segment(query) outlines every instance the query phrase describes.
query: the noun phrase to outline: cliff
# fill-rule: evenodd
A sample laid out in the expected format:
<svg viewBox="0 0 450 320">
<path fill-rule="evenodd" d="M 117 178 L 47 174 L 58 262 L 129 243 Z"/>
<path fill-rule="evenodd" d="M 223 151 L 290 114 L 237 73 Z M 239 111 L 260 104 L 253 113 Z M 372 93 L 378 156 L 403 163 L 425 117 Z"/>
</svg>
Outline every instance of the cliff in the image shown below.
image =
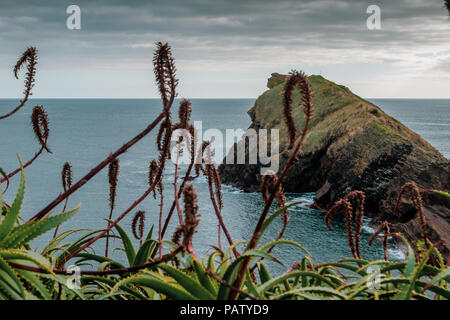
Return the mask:
<svg viewBox="0 0 450 320">
<path fill-rule="evenodd" d="M 412 180 L 421 188 L 449 191 L 450 187 L 450 172 L 448 160 L 426 141 L 395 119 L 384 113 L 380 108 L 356 95 L 347 88 L 327 80 L 321 76 L 315 75 L 309 77 L 309 81 L 315 93 L 314 100 L 314 117 L 311 121 L 305 143 L 296 162 L 289 172 L 284 182 L 284 190 L 292 192 L 316 192 L 316 204 L 325 210 L 351 190 L 362 190 L 366 196 L 366 211 L 375 217 L 374 222 L 387 218 L 393 225 L 393 229 L 403 231 L 411 239 L 416 239 L 420 233 L 416 215 L 409 207 L 405 198 L 399 214 L 395 216 L 392 211 L 401 185 Z M 268 81 L 268 90 L 259 97 L 248 113 L 252 120 L 252 128 L 257 130 L 261 128 L 270 129 L 275 128 L 280 130 L 280 169 L 288 158 L 288 134 L 283 120 L 281 96 L 283 90 L 285 75 L 274 73 Z M 448 243 L 440 248 L 444 254 L 450 253 L 450 205 L 448 198 L 426 193 L 423 195 L 426 219 L 429 223 L 431 240 L 442 240 Z M 260 165 L 235 165 L 222 164 L 219 169 L 223 182 L 248 191 L 253 191 L 259 188 L 259 173 Z M 298 129 L 303 128 L 305 119 L 300 107 L 294 107 L 294 118 Z M 297 90 L 293 96 L 293 106 L 299 106 L 301 95 Z"/>
</svg>

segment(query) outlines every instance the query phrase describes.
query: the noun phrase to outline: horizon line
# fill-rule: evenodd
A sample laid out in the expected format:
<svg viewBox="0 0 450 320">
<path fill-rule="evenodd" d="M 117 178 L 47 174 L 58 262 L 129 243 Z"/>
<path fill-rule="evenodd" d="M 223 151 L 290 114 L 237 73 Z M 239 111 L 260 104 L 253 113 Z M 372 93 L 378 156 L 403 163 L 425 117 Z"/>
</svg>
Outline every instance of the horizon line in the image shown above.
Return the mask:
<svg viewBox="0 0 450 320">
<path fill-rule="evenodd" d="M 28 101 L 32 100 L 43 99 L 49 99 L 47 100 L 56 99 L 60 99 L 75 100 L 77 99 L 82 100 L 86 99 L 109 100 L 160 100 L 160 97 L 142 97 L 138 98 L 122 97 L 35 97 L 27 99 Z M 364 99 L 373 99 L 406 100 L 450 100 L 450 97 L 442 98 L 421 98 L 399 97 L 394 98 L 390 97 L 361 97 Z M 225 97 L 201 97 L 183 98 L 179 97 L 181 98 L 176 98 L 176 100 L 183 99 L 210 100 L 214 99 L 221 100 L 228 100 L 247 99 L 245 100 L 257 99 L 257 97 L 231 97 L 233 98 Z M 23 97 L 0 97 L 0 100 L 19 100 Z"/>
</svg>

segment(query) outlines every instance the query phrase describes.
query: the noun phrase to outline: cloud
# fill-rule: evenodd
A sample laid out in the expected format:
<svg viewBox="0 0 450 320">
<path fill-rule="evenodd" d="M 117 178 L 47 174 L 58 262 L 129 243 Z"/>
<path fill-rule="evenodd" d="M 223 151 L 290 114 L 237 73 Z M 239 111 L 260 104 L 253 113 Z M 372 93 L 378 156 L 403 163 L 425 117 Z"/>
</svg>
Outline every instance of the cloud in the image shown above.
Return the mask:
<svg viewBox="0 0 450 320">
<path fill-rule="evenodd" d="M 65 24 L 67 16 L 65 10 L 73 1 L 60 0 L 38 1 L 26 0 L 22 1 L 2 0 L 0 15 L 0 71 L 9 70 L 15 59 L 27 45 L 36 45 L 40 50 L 40 68 L 56 73 L 85 71 L 89 75 L 103 79 L 99 86 L 108 86 L 110 80 L 104 75 L 109 71 L 126 71 L 130 83 L 139 79 L 132 74 L 151 70 L 151 54 L 155 41 L 169 41 L 174 49 L 180 72 L 193 79 L 193 73 L 208 74 L 203 86 L 216 85 L 222 77 L 228 86 L 230 81 L 241 75 L 253 78 L 255 82 L 246 96 L 255 96 L 262 90 L 267 75 L 275 71 L 286 72 L 292 68 L 299 68 L 315 73 L 322 71 L 338 82 L 353 82 L 361 76 L 361 68 L 368 69 L 366 77 L 375 77 L 382 73 L 389 74 L 394 70 L 404 77 L 414 77 L 429 72 L 450 73 L 450 69 L 436 67 L 445 63 L 446 56 L 436 57 L 436 53 L 449 51 L 450 22 L 441 0 L 386 0 L 382 1 L 338 0 L 279 1 L 259 0 L 218 0 L 128 1 L 109 0 L 97 1 L 75 1 L 82 9 L 82 30 L 67 30 Z M 372 4 L 380 5 L 382 17 L 382 30 L 371 31 L 366 28 L 367 7 Z M 223 96 L 234 96 L 237 85 L 224 90 Z M 192 88 L 186 93 L 197 95 L 202 94 L 201 90 Z M 77 85 L 67 80 L 69 86 Z M 345 70 L 345 75 L 338 71 Z"/>
</svg>

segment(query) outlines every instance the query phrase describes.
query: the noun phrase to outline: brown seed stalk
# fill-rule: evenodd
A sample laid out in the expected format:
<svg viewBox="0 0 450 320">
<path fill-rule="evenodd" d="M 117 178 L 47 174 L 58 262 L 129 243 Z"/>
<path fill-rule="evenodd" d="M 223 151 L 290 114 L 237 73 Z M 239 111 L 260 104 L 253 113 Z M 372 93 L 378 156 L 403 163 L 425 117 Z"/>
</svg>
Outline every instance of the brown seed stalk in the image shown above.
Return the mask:
<svg viewBox="0 0 450 320">
<path fill-rule="evenodd" d="M 312 100 L 314 94 L 312 89 L 308 81 L 307 77 L 304 73 L 294 70 L 290 72 L 290 75 L 285 79 L 284 90 L 282 94 L 283 113 L 285 122 L 288 130 L 290 141 L 289 149 L 294 147 L 297 135 L 297 131 L 295 123 L 293 116 L 292 97 L 293 92 L 297 84 L 302 94 L 301 104 L 302 104 L 304 116 L 308 120 L 312 118 L 313 103 Z"/>
<path fill-rule="evenodd" d="M 49 121 L 48 116 L 43 106 L 35 106 L 32 111 L 31 120 L 32 127 L 36 137 L 41 145 L 47 152 L 52 153 L 47 146 L 47 142 L 49 135 Z"/>
<path fill-rule="evenodd" d="M 61 174 L 62 178 L 62 182 L 63 190 L 65 191 L 72 186 L 72 178 L 73 180 L 72 168 L 69 162 L 65 162 L 63 166 L 62 172 Z"/>
<path fill-rule="evenodd" d="M 396 206 L 393 214 L 397 214 L 399 209 L 402 196 L 408 196 L 412 202 L 415 208 L 418 215 L 421 229 L 422 237 L 428 249 L 429 247 L 428 234 L 427 229 L 427 225 L 424 213 L 423 204 L 422 198 L 418 187 L 413 180 L 404 184 L 401 188 L 396 202 Z"/>
<path fill-rule="evenodd" d="M 337 213 L 343 211 L 345 219 L 346 233 L 348 240 L 348 244 L 352 255 L 356 258 L 358 257 L 356 251 L 354 241 L 354 236 L 352 231 L 352 227 L 351 222 L 352 224 L 353 209 L 351 203 L 345 199 L 341 199 L 335 203 L 332 207 L 326 214 L 324 219 L 327 226 L 330 230 L 334 230 L 331 224 L 331 220 Z"/>
<path fill-rule="evenodd" d="M 166 45 L 164 50 L 160 50 L 163 45 L 158 45 L 154 58 L 155 66 L 155 74 L 157 74 L 157 83 L 159 83 L 162 78 L 162 83 L 168 83 L 170 97 L 168 98 L 166 93 L 163 103 L 163 111 L 143 130 L 137 135 L 123 145 L 112 154 L 93 168 L 70 188 L 67 191 L 60 195 L 45 207 L 35 214 L 29 221 L 42 219 L 45 216 L 68 196 L 76 191 L 84 185 L 112 161 L 120 155 L 124 153 L 151 132 L 162 120 L 167 119 L 171 107 L 176 96 L 176 89 L 178 81 L 175 77 L 175 63 L 170 51 L 170 47 Z M 99 240 L 96 236 L 92 241 Z M 163 65 L 162 69 L 156 66 Z M 160 56 L 164 56 L 164 58 L 159 58 Z M 167 81 L 163 79 L 168 79 Z"/>
<path fill-rule="evenodd" d="M 154 71 L 155 77 L 164 107 L 166 108 L 167 106 L 172 104 L 173 100 L 176 96 L 176 88 L 178 84 L 178 80 L 176 78 L 176 69 L 174 59 L 173 59 L 170 46 L 166 43 L 157 42 L 157 48 L 154 54 L 153 62 L 154 66 Z"/>
<path fill-rule="evenodd" d="M 142 245 L 142 241 L 144 236 L 145 220 L 145 211 L 139 210 L 141 211 L 137 211 L 132 221 L 132 232 L 135 238 L 140 241 L 140 245 Z"/>
<path fill-rule="evenodd" d="M 119 173 L 119 160 L 120 159 L 116 158 L 110 162 L 108 169 L 108 180 L 110 188 L 109 193 L 109 201 L 110 211 L 109 216 L 108 225 L 109 227 L 111 222 L 113 211 L 115 206 L 115 202 L 117 190 L 118 177 Z M 106 243 L 105 256 L 108 257 L 109 245 L 109 231 L 107 232 Z"/>
<path fill-rule="evenodd" d="M 355 190 L 348 193 L 345 199 L 349 201 L 355 201 L 355 214 L 354 218 L 355 222 L 354 241 L 357 256 L 361 258 L 360 247 L 360 236 L 362 231 L 363 223 L 364 210 L 365 196 L 362 191 Z"/>
<path fill-rule="evenodd" d="M 339 212 L 344 211 L 344 218 L 349 247 L 352 254 L 355 258 L 361 258 L 360 247 L 360 236 L 362 231 L 364 211 L 365 194 L 361 191 L 351 191 L 343 198 L 336 202 L 326 214 L 324 220 L 327 226 L 330 230 L 334 230 L 331 224 L 332 218 Z M 352 230 L 352 225 L 353 219 L 355 222 L 355 231 Z M 354 207 L 351 202 L 355 202 L 355 213 L 354 211 Z"/>
<path fill-rule="evenodd" d="M 29 96 L 32 94 L 31 91 L 34 85 L 36 72 L 37 56 L 37 51 L 35 47 L 30 47 L 23 53 L 21 57 L 17 62 L 13 70 L 15 78 L 18 79 L 18 73 L 25 63 L 27 64 L 27 70 L 25 78 L 25 82 L 24 97 L 21 101 L 19 105 L 10 112 L 1 116 L 0 115 L 0 120 L 9 117 L 15 113 L 25 105 L 28 100 Z"/>
<path fill-rule="evenodd" d="M 120 159 L 116 158 L 114 160 L 110 162 L 108 169 L 108 180 L 110 188 L 109 195 L 109 201 L 110 209 L 113 210 L 115 206 L 115 200 L 117 191 L 117 187 L 119 170 L 119 160 Z"/>
<path fill-rule="evenodd" d="M 165 120 L 161 124 L 157 137 L 157 147 L 160 152 L 160 155 L 158 161 L 158 165 L 160 170 L 164 171 L 165 161 L 170 158 L 170 150 L 173 128 L 169 113 L 167 113 Z"/>
<path fill-rule="evenodd" d="M 277 183 L 274 189 L 278 189 L 278 184 L 281 185 L 291 166 L 297 158 L 299 150 L 303 144 L 305 138 L 308 131 L 310 119 L 312 118 L 313 105 L 312 103 L 304 104 L 312 101 L 313 92 L 311 88 L 308 84 L 308 77 L 302 73 L 303 80 L 307 85 L 306 89 L 304 85 L 300 86 L 301 94 L 310 96 L 306 99 L 302 99 L 303 107 L 303 111 L 306 119 L 304 127 L 301 132 L 301 136 L 294 149 L 287 161 L 285 166 L 281 172 Z M 248 245 L 248 249 L 255 249 L 261 235 L 261 231 L 265 220 L 270 209 L 273 201 L 276 195 L 273 191 L 261 214 Z M 246 270 L 250 262 L 250 258 L 245 258 L 241 266 L 234 284 L 235 287 L 240 288 L 243 282 Z M 228 298 L 232 300 L 236 299 L 238 293 L 232 292 Z"/>
<path fill-rule="evenodd" d="M 192 109 L 190 101 L 186 99 L 183 99 L 180 104 L 179 111 L 179 122 L 180 128 L 188 129 L 190 125 L 189 125 Z"/>
<path fill-rule="evenodd" d="M 200 222 L 198 212 L 198 204 L 197 195 L 194 188 L 191 184 L 186 184 L 186 185 L 183 191 L 184 208 L 184 212 L 185 218 L 183 224 L 178 226 L 174 234 L 173 240 L 178 244 L 181 240 L 181 235 L 183 235 L 182 247 L 186 250 L 190 251 L 191 255 L 193 252 L 191 246 L 192 239 L 196 228 Z"/>
<path fill-rule="evenodd" d="M 72 187 L 72 168 L 69 162 L 65 162 L 63 166 L 61 174 L 63 190 L 66 192 L 68 188 Z M 69 198 L 68 196 L 65 200 L 64 206 L 62 212 L 63 213 L 65 212 L 68 202 Z M 56 238 L 60 225 L 60 223 L 55 229 L 54 233 L 53 238 Z"/>
<path fill-rule="evenodd" d="M 286 204 L 286 197 L 283 189 L 281 184 L 277 184 L 278 180 L 278 177 L 275 172 L 271 171 L 262 176 L 261 181 L 260 192 L 261 192 L 264 203 L 267 203 L 269 199 L 269 192 L 275 192 L 275 199 L 277 202 L 279 208 L 283 208 Z M 280 240 L 283 236 L 287 227 L 287 225 L 290 220 L 288 209 L 284 209 L 286 210 L 281 213 L 281 218 L 283 225 L 277 236 L 276 241 Z M 269 253 L 273 250 L 274 246 L 271 246 L 268 251 Z M 279 187 L 275 190 L 273 190 L 276 185 Z"/>
<path fill-rule="evenodd" d="M 151 186 L 154 182 L 155 178 L 158 177 L 158 176 L 160 169 L 158 164 L 156 160 L 152 160 L 150 163 L 149 168 L 148 181 L 148 185 Z M 156 199 L 156 190 L 157 190 L 160 195 L 162 195 L 163 189 L 162 179 L 160 178 L 156 185 L 157 187 L 153 192 L 154 199 Z"/>
<path fill-rule="evenodd" d="M 390 229 L 388 221 L 384 221 L 377 229 L 371 237 L 369 241 L 369 245 L 372 245 L 375 240 L 379 234 L 383 232 L 382 241 L 382 243 L 384 251 L 384 260 L 388 260 L 387 250 L 388 242 L 388 236 L 390 233 Z"/>
<path fill-rule="evenodd" d="M 269 199 L 269 192 L 271 191 L 275 193 L 275 199 L 277 202 L 279 208 L 285 207 L 286 203 L 286 197 L 283 190 L 281 183 L 275 191 L 274 187 L 277 185 L 278 177 L 275 172 L 271 172 L 266 172 L 266 174 L 262 176 L 261 181 L 260 192 L 261 192 L 264 203 L 267 203 Z M 283 215 L 287 215 L 288 211 L 287 209 L 283 213 Z"/>
<path fill-rule="evenodd" d="M 197 130 L 191 125 L 190 132 L 192 137 L 191 142 L 191 161 L 188 167 L 182 182 L 178 190 L 178 198 L 181 194 L 187 181 L 193 180 L 197 177 L 191 177 L 190 175 L 196 161 L 195 153 L 196 149 L 197 134 Z M 173 199 L 172 205 L 166 218 L 162 229 L 160 234 L 160 238 L 163 238 L 167 229 L 172 216 L 174 211 L 176 207 L 176 199 Z M 156 255 L 156 249 L 152 255 L 152 258 Z M 158 243 L 159 248 L 161 254 L 161 247 Z M 196 176 L 199 177 L 199 171 Z"/>
</svg>

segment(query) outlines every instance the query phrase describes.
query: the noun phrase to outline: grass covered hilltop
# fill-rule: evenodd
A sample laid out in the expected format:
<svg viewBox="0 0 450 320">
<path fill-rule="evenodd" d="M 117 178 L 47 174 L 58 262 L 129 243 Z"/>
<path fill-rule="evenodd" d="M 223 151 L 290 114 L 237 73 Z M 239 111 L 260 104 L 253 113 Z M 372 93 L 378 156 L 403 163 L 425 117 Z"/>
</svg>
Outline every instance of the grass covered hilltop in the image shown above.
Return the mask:
<svg viewBox="0 0 450 320">
<path fill-rule="evenodd" d="M 371 103 L 352 93 L 347 87 L 336 84 L 318 75 L 312 75 L 307 78 L 313 90 L 314 117 L 310 120 L 308 133 L 299 155 L 299 160 L 294 163 L 283 182 L 283 189 L 292 192 L 316 192 L 316 205 L 327 210 L 337 201 L 353 190 L 364 191 L 366 211 L 377 218 L 373 222 L 379 224 L 386 220 L 392 224 L 392 229 L 404 232 L 409 239 L 414 241 L 421 238 L 420 220 L 413 205 L 406 199 L 402 198 L 398 212 L 394 212 L 401 187 L 408 181 L 414 181 L 421 190 L 424 214 L 428 223 L 427 231 L 432 241 L 445 241 L 439 247 L 447 257 L 450 252 L 450 203 L 448 198 L 432 191 L 436 190 L 450 191 L 450 173 L 448 160 L 438 151 L 418 135 Z M 248 112 L 252 120 L 251 128 L 280 129 L 280 168 L 284 166 L 290 154 L 289 143 L 289 130 L 284 120 L 283 95 L 286 75 L 275 73 L 268 80 L 268 89 L 256 101 L 254 106 Z M 221 165 L 219 169 L 223 182 L 250 191 L 259 189 L 259 165 Z M 297 137 L 306 122 L 301 109 L 297 107 L 293 109 L 292 115 L 297 128 Z M 301 92 L 295 88 L 292 98 L 294 107 L 301 104 Z"/>
<path fill-rule="evenodd" d="M 0 168 L 0 299 L 59 300 L 270 300 L 346 300 L 419 299 L 449 300 L 450 271 L 434 240 L 435 233 L 429 214 L 431 209 L 438 209 L 436 202 L 429 201 L 435 196 L 443 207 L 449 196 L 445 191 L 419 189 L 414 182 L 405 183 L 397 193 L 399 218 L 411 217 L 410 221 L 418 221 L 422 244 L 393 231 L 397 224 L 387 219 L 372 237 L 371 242 L 381 240 L 385 249 L 388 240 L 394 238 L 402 242 L 407 250 L 407 260 L 392 262 L 385 256 L 376 261 L 365 260 L 359 244 L 365 207 L 374 209 L 374 195 L 380 195 L 403 183 L 403 179 L 419 177 L 416 183 L 421 184 L 429 174 L 428 185 L 435 188 L 445 187 L 448 181 L 439 179 L 446 169 L 438 162 L 446 160 L 422 139 L 372 105 L 353 95 L 348 90 L 316 76 L 308 78 L 303 72 L 294 72 L 287 76 L 277 76 L 269 81 L 271 89 L 259 98 L 251 113 L 255 127 L 278 126 L 290 138 L 282 143 L 291 146 L 290 150 L 283 149 L 283 161 L 279 172 L 264 176 L 261 182 L 262 200 L 266 204 L 249 239 L 232 239 L 222 218 L 222 197 L 220 176 L 211 158 L 209 142 L 205 140 L 198 151 L 192 142 L 197 133 L 190 120 L 192 106 L 189 100 L 183 98 L 178 106 L 174 106 L 178 83 L 175 63 L 170 46 L 159 42 L 156 46 L 153 62 L 155 79 L 161 98 L 161 112 L 139 133 L 105 158 L 77 181 L 73 178 L 71 165 L 67 162 L 61 168 L 62 191 L 43 208 L 33 208 L 33 216 L 22 216 L 22 209 L 26 195 L 26 175 L 40 155 L 50 151 L 50 122 L 44 106 L 35 106 L 30 113 L 32 128 L 39 144 L 39 151 L 28 161 L 18 160 L 18 168 L 9 172 Z M 354 258 L 318 264 L 302 244 L 282 237 L 289 220 L 289 208 L 300 203 L 286 204 L 285 189 L 300 191 L 318 189 L 318 204 L 330 208 L 325 217 L 325 223 L 331 228 L 331 219 L 342 211 L 345 217 L 349 248 Z M 158 153 L 149 155 L 148 174 L 148 188 L 122 212 L 116 212 L 117 184 L 121 177 L 120 160 L 126 151 L 136 145 L 153 130 L 158 130 L 156 141 Z M 66 230 L 64 223 L 69 219 L 77 219 L 77 211 L 86 209 L 73 204 L 70 197 L 103 170 L 107 170 L 110 198 L 106 223 L 98 216 L 99 230 Z M 29 47 L 19 59 L 14 69 L 15 77 L 26 66 L 24 98 L 14 107 L 0 113 L 0 120 L 13 117 L 18 110 L 25 108 L 32 91 L 37 70 L 37 50 Z M 197 256 L 191 240 L 196 236 L 201 213 L 216 215 L 219 226 L 216 243 L 211 243 L 211 251 L 204 257 Z M 192 182 L 201 176 L 205 177 L 209 187 L 209 196 L 214 208 L 213 212 L 205 212 L 199 206 L 198 196 Z M 230 181 L 235 171 L 243 173 L 245 187 L 256 186 L 256 177 L 247 166 L 223 168 L 221 176 Z M 192 159 L 186 172 L 178 172 L 178 154 L 169 162 L 171 147 L 180 147 L 184 143 Z M 272 253 L 273 247 L 289 246 L 297 262 L 289 267 Z M 279 234 L 267 243 L 260 241 L 266 230 L 278 218 L 284 222 Z M 33 249 L 30 241 L 46 233 L 54 236 L 42 249 Z M 174 169 L 173 188 L 164 188 L 162 182 L 168 166 Z M 19 186 L 10 203 L 4 197 L 13 179 L 19 180 Z M 170 205 L 146 208 L 143 201 L 151 196 Z M 283 274 L 274 276 L 267 261 L 279 264 L 285 268 Z M 123 228 L 123 217 L 134 214 L 130 231 Z M 110 237 L 120 239 L 120 248 L 109 248 Z M 176 129 L 186 129 L 186 135 L 172 139 Z M 176 223 L 175 231 L 168 228 L 171 219 Z M 387 199 L 382 205 L 387 207 L 391 204 Z M 384 211 L 396 213 L 395 209 Z"/>
</svg>

